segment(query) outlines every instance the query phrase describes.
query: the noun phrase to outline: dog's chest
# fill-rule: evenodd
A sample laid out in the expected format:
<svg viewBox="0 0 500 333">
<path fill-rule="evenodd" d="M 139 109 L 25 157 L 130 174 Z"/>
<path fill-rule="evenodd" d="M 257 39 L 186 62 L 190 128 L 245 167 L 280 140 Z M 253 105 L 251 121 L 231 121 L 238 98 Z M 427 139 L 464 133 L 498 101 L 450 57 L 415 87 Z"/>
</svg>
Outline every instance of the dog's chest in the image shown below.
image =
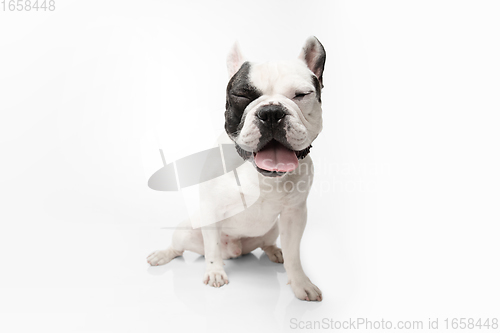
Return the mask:
<svg viewBox="0 0 500 333">
<path fill-rule="evenodd" d="M 309 156 L 305 159 L 301 160 L 300 164 L 307 164 L 308 168 L 300 168 L 296 171 L 284 177 L 275 179 L 262 176 L 256 172 L 250 163 L 246 163 L 238 172 L 241 184 L 242 185 L 240 189 L 243 197 L 247 199 L 247 208 L 239 213 L 225 219 L 222 224 L 222 228 L 226 234 L 240 238 L 245 237 L 256 237 L 261 236 L 268 232 L 277 221 L 279 214 L 288 207 L 298 205 L 306 200 L 312 179 L 312 175 L 305 171 L 311 170 L 311 162 Z M 236 201 L 241 200 L 239 195 Z M 255 201 L 251 200 L 254 197 Z"/>
<path fill-rule="evenodd" d="M 231 229 L 224 232 L 239 237 L 256 237 L 261 236 L 268 232 L 277 221 L 279 215 L 285 207 L 296 201 L 297 197 L 302 197 L 302 194 L 284 191 L 282 186 L 275 186 L 271 191 L 271 188 L 261 187 L 260 197 L 244 211 L 228 219 L 224 224 L 224 229 Z"/>
<path fill-rule="evenodd" d="M 260 198 L 246 210 L 226 220 L 223 225 L 223 229 L 225 233 L 241 238 L 244 237 L 256 237 L 261 236 L 268 232 L 277 220 L 278 217 L 282 209 L 282 204 L 280 198 L 271 198 L 264 196 Z"/>
</svg>

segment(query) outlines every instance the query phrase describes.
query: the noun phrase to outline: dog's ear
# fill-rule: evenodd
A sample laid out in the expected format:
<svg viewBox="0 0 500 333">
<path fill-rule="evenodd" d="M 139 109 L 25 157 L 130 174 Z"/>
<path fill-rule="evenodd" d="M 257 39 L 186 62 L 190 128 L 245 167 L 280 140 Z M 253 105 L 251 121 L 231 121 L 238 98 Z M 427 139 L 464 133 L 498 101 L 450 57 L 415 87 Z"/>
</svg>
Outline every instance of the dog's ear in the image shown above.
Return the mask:
<svg viewBox="0 0 500 333">
<path fill-rule="evenodd" d="M 323 74 L 326 58 L 326 52 L 323 46 L 315 36 L 310 36 L 307 40 L 305 44 L 300 53 L 299 58 L 303 60 L 307 65 L 311 71 L 315 74 L 323 88 Z"/>
<path fill-rule="evenodd" d="M 240 68 L 245 61 L 240 49 L 239 45 L 236 41 L 235 43 L 231 49 L 227 57 L 227 66 L 229 78 L 231 78 Z"/>
</svg>

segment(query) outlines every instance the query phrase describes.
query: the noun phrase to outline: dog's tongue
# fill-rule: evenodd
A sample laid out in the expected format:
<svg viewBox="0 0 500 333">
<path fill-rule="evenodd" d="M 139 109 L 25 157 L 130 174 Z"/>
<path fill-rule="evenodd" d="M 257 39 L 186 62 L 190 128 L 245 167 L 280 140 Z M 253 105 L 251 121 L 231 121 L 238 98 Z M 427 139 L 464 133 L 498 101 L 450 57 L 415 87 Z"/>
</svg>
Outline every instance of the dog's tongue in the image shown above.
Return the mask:
<svg viewBox="0 0 500 333">
<path fill-rule="evenodd" d="M 262 169 L 270 171 L 274 171 L 287 172 L 292 171 L 297 168 L 298 164 L 298 159 L 295 153 L 273 139 L 271 142 L 266 145 L 263 149 L 256 153 L 255 158 L 255 162 L 258 167 Z"/>
</svg>

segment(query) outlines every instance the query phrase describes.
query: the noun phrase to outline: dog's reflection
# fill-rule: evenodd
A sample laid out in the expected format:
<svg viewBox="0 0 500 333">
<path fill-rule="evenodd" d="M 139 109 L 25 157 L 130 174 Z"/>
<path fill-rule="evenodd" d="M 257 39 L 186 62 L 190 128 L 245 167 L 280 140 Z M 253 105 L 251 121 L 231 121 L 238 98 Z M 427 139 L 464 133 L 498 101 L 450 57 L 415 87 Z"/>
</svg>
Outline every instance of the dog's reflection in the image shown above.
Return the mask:
<svg viewBox="0 0 500 333">
<path fill-rule="evenodd" d="M 167 265 L 149 267 L 148 272 L 153 275 L 173 274 L 173 287 L 177 302 L 181 302 L 196 315 L 205 316 L 208 321 L 218 321 L 213 323 L 206 322 L 208 326 L 217 325 L 223 331 L 229 331 L 242 324 L 250 331 L 262 329 L 263 322 L 271 331 L 279 331 L 281 325 L 276 319 L 275 312 L 282 288 L 278 279 L 278 274 L 286 274 L 283 265 L 271 262 L 266 254 L 262 251 L 255 251 L 237 258 L 225 261 L 225 269 L 230 278 L 229 285 L 218 288 L 209 287 L 202 283 L 200 276 L 205 267 L 205 261 L 203 256 L 199 256 L 192 260 L 186 259 L 182 256 L 174 259 Z"/>
</svg>

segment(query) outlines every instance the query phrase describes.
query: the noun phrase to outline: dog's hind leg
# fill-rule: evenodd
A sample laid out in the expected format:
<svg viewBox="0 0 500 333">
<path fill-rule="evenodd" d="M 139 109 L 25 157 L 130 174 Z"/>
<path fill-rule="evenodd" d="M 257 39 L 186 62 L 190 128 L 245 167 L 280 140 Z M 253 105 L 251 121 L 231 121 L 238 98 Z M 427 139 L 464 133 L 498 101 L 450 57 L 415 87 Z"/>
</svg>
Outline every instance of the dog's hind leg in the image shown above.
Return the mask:
<svg viewBox="0 0 500 333">
<path fill-rule="evenodd" d="M 279 229 L 277 221 L 273 227 L 272 227 L 270 231 L 263 236 L 263 244 L 260 246 L 265 253 L 266 253 L 270 260 L 276 263 L 283 263 L 283 257 L 282 250 L 276 246 L 276 241 L 279 234 Z M 277 220 L 278 221 L 279 217 Z"/>
<path fill-rule="evenodd" d="M 166 264 L 176 257 L 181 256 L 185 250 L 191 251 L 199 254 L 204 255 L 204 248 L 202 235 L 200 229 L 192 229 L 189 219 L 180 223 L 174 232 L 172 239 L 172 244 L 167 249 L 155 251 L 147 257 L 147 261 L 150 265 L 155 266 Z"/>
<path fill-rule="evenodd" d="M 259 247 L 265 252 L 271 261 L 278 263 L 283 263 L 283 259 L 282 250 L 276 246 L 276 241 L 278 237 L 279 233 L 278 222 L 277 224 L 278 218 L 273 227 L 265 234 L 259 237 L 243 238 L 242 241 L 243 254 L 249 253 Z"/>
</svg>

